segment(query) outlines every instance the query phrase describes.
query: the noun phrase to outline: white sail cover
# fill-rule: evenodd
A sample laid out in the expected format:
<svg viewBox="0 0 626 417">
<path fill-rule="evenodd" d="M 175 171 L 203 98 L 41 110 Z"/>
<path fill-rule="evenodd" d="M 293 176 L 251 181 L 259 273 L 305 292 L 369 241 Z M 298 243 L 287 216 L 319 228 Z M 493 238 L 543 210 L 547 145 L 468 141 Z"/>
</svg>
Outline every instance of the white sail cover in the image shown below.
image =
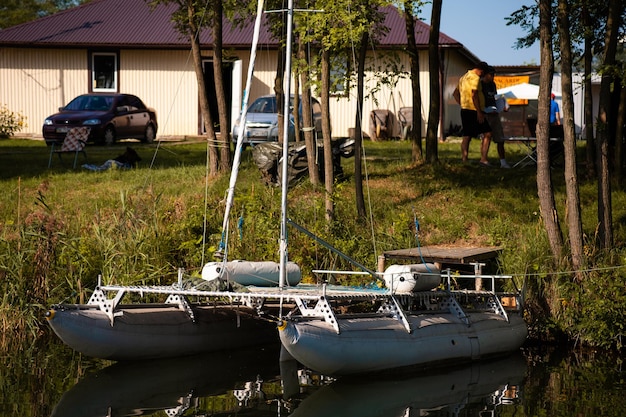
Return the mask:
<svg viewBox="0 0 626 417">
<path fill-rule="evenodd" d="M 219 279 L 232 281 L 244 285 L 259 286 L 263 287 L 270 286 L 278 286 L 279 282 L 279 263 L 268 261 L 252 261 L 236 260 L 228 262 L 210 262 L 205 265 L 202 270 L 202 279 L 209 281 Z M 299 266 L 292 262 L 288 262 L 286 268 L 287 284 L 291 286 L 297 285 L 301 279 L 301 271 Z"/>
<path fill-rule="evenodd" d="M 408 293 L 418 291 L 427 291 L 435 288 L 441 283 L 441 275 L 440 271 L 434 264 L 428 263 L 420 264 L 398 265 L 392 265 L 387 268 L 384 273 L 384 279 L 386 287 L 392 290 L 393 293 Z"/>
</svg>

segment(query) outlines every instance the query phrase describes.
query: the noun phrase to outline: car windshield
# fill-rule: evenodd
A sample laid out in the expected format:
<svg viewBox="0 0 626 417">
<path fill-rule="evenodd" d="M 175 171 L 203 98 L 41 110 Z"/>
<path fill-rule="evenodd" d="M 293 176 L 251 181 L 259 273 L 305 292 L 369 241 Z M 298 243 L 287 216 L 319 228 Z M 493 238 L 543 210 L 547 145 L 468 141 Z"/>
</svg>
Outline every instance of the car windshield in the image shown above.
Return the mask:
<svg viewBox="0 0 626 417">
<path fill-rule="evenodd" d="M 96 96 L 84 95 L 76 98 L 69 103 L 65 108 L 65 110 L 74 111 L 105 111 L 111 109 L 113 105 L 114 97 L 110 96 Z"/>
<path fill-rule="evenodd" d="M 276 113 L 276 101 L 275 97 L 263 97 L 256 100 L 249 108 L 248 112 L 253 113 Z"/>
<path fill-rule="evenodd" d="M 264 113 L 273 114 L 278 113 L 277 108 L 277 101 L 275 95 L 270 97 L 261 97 L 255 100 L 248 110 L 249 113 Z M 290 101 L 290 107 L 293 111 L 293 96 Z"/>
</svg>

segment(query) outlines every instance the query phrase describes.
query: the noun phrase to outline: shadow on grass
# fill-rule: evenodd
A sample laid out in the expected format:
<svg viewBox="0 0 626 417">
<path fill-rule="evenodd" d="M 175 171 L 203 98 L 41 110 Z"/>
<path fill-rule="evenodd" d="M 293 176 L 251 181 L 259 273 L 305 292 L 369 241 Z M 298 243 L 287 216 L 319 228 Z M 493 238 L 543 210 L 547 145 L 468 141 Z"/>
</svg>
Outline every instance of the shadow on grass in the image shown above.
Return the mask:
<svg viewBox="0 0 626 417">
<path fill-rule="evenodd" d="M 165 142 L 150 144 L 144 144 L 136 141 L 120 142 L 113 146 L 104 146 L 88 144 L 85 149 L 87 157 L 79 153 L 76 169 L 73 169 L 74 154 L 64 154 L 60 157 L 56 154 L 51 155 L 50 148 L 41 140 L 5 139 L 0 141 L 0 179 L 25 178 L 44 176 L 50 173 L 79 172 L 85 170 L 80 166 L 86 163 L 99 165 L 124 153 L 126 146 L 134 148 L 142 159 L 138 166 L 145 168 L 152 166 L 153 169 L 168 168 L 179 166 L 186 166 L 205 165 L 206 159 L 206 142 L 189 143 L 179 142 Z"/>
<path fill-rule="evenodd" d="M 532 166 L 514 169 L 486 168 L 477 163 L 479 141 L 472 141 L 470 145 L 470 162 L 463 164 L 460 159 L 460 144 L 453 141 L 438 144 L 438 163 L 413 165 L 411 161 L 411 143 L 407 141 L 394 141 L 378 142 L 364 141 L 366 174 L 370 180 L 382 180 L 401 173 L 408 185 L 417 186 L 428 194 L 441 188 L 469 188 L 488 190 L 504 186 L 524 190 L 534 189 L 536 180 L 536 168 Z M 80 166 L 85 163 L 99 165 L 123 153 L 128 145 L 136 150 L 142 159 L 137 167 L 157 169 L 181 167 L 205 166 L 207 157 L 206 142 L 163 142 L 151 144 L 145 144 L 135 141 L 122 142 L 110 147 L 89 144 L 86 149 L 87 158 L 79 154 L 76 169 L 72 169 L 73 161 L 73 154 L 63 155 L 62 160 L 56 155 L 50 155 L 50 148 L 41 140 L 6 139 L 0 141 L 0 179 L 41 177 L 53 173 L 81 172 L 85 170 Z M 341 160 L 346 178 L 353 179 L 354 169 L 354 158 Z M 519 147 L 509 147 L 507 151 L 510 162 L 514 162 L 526 156 Z M 253 164 L 249 147 L 244 153 L 242 160 L 244 164 Z M 491 146 L 490 157 L 495 162 L 495 146 Z M 555 175 L 558 182 L 562 175 Z"/>
<path fill-rule="evenodd" d="M 521 168 L 502 169 L 497 161 L 495 145 L 490 148 L 491 167 L 485 167 L 478 163 L 479 155 L 479 141 L 473 140 L 470 145 L 470 162 L 462 163 L 460 156 L 460 143 L 453 141 L 438 144 L 438 164 L 412 164 L 411 155 L 411 143 L 407 141 L 365 142 L 364 146 L 366 150 L 365 161 L 372 168 L 367 171 L 369 179 L 384 179 L 399 174 L 404 174 L 406 179 L 412 185 L 417 185 L 445 183 L 447 187 L 467 187 L 488 189 L 502 187 L 503 182 L 509 186 L 524 189 L 535 187 L 536 181 L 536 166 L 528 166 Z M 512 165 L 526 156 L 525 148 L 510 146 L 507 149 L 507 158 Z M 348 164 L 344 163 L 346 173 L 353 176 L 352 158 Z"/>
</svg>

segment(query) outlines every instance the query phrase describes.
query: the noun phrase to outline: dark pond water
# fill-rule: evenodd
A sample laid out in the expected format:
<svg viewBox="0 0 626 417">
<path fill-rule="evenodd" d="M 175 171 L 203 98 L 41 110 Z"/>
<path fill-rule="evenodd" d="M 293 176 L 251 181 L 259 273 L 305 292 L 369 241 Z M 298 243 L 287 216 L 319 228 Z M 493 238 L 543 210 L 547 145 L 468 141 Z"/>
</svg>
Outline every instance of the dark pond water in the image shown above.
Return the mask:
<svg viewBox="0 0 626 417">
<path fill-rule="evenodd" d="M 529 349 L 506 358 L 476 363 L 470 366 L 407 374 L 334 380 L 309 372 L 294 362 L 279 362 L 279 346 L 272 346 L 250 350 L 177 359 L 131 363 L 114 363 L 83 358 L 54 340 L 42 347 L 23 350 L 1 360 L 0 367 L 1 404 L 0 417 L 11 416 L 99 417 L 110 416 L 298 416 L 302 417 L 437 416 L 623 416 L 626 410 L 626 385 L 621 359 L 604 354 L 564 352 Z"/>
</svg>

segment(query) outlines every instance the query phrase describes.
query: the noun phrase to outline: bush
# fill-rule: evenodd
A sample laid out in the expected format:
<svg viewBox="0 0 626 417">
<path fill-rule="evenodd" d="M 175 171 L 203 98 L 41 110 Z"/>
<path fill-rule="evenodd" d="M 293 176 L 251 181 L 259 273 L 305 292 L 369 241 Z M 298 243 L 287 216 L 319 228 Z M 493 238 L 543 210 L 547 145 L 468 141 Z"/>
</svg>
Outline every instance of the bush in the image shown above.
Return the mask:
<svg viewBox="0 0 626 417">
<path fill-rule="evenodd" d="M 12 136 L 16 133 L 20 131 L 27 126 L 26 121 L 26 117 L 20 113 L 16 113 L 12 111 L 4 104 L 0 109 L 0 138 L 7 138 Z"/>
</svg>

